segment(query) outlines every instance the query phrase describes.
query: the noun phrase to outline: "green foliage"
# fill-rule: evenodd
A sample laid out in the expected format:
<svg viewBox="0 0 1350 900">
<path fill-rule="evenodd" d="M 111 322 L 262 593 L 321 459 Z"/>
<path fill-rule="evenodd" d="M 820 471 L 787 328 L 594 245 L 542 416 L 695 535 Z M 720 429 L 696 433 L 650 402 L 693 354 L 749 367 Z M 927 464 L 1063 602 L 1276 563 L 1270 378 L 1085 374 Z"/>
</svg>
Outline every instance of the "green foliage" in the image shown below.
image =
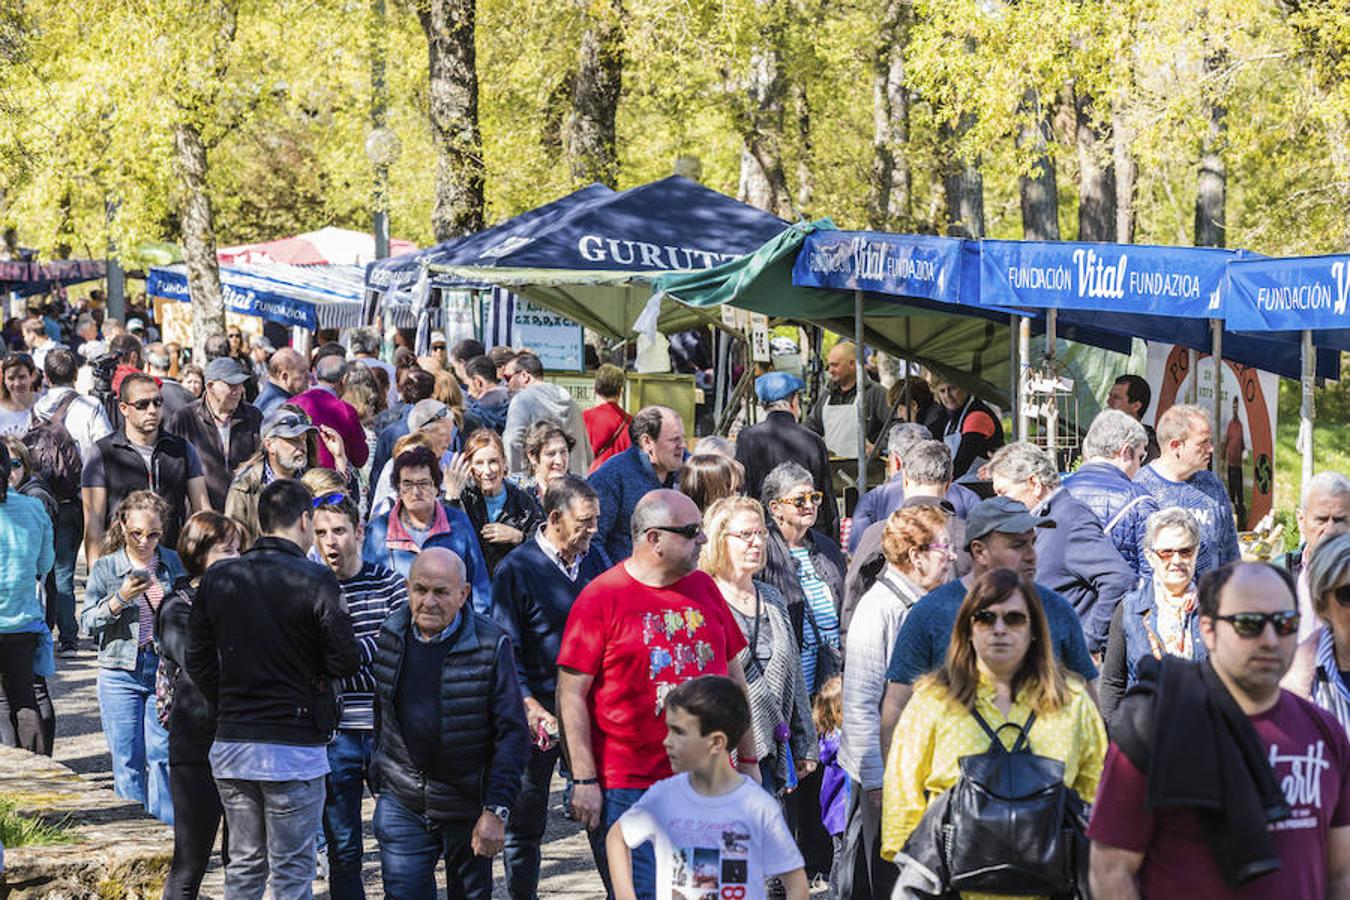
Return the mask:
<svg viewBox="0 0 1350 900">
<path fill-rule="evenodd" d="M 77 838 L 62 824 L 52 824 L 36 818 L 21 815 L 16 812 L 16 803 L 12 798 L 0 797 L 0 845 L 7 849 L 16 847 L 73 843 Z"/>
</svg>

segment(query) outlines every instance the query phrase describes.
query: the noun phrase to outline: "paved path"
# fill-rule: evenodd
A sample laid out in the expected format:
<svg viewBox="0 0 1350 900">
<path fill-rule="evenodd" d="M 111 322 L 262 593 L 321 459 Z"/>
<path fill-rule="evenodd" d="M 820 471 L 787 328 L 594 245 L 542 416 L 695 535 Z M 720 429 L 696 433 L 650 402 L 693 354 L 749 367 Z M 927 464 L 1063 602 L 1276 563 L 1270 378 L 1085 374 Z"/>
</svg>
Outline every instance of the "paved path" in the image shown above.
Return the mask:
<svg viewBox="0 0 1350 900">
<path fill-rule="evenodd" d="M 101 728 L 96 691 L 97 664 L 91 642 L 83 640 L 81 656 L 73 660 L 58 659 L 58 674 L 51 687 L 57 714 L 56 760 L 107 788 L 112 789 L 110 758 Z M 590 900 L 604 896 L 584 832 L 561 814 L 561 780 L 555 776 L 551 801 L 549 826 L 544 842 L 540 896 L 565 900 Z M 365 848 L 363 875 L 368 897 L 383 897 L 378 858 L 370 825 L 374 802 L 368 796 L 364 804 Z M 202 897 L 215 899 L 223 896 L 223 874 L 217 854 L 203 886 Z M 502 867 L 499 859 L 494 865 L 498 883 L 493 898 L 508 898 L 502 883 Z M 328 898 L 326 881 L 315 881 L 315 897 Z"/>
</svg>

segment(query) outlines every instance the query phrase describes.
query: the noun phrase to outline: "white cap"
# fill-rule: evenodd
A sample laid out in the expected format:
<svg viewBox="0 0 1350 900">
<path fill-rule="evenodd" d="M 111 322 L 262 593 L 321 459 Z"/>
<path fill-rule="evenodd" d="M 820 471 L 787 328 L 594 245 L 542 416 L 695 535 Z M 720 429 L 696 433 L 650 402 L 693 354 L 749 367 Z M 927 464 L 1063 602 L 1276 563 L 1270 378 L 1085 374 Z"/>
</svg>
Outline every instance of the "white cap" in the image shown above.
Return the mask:
<svg viewBox="0 0 1350 900">
<path fill-rule="evenodd" d="M 430 337 L 430 345 L 434 347 L 437 343 L 443 345 L 447 344 L 446 338 L 443 332 L 437 331 L 432 331 Z"/>
</svg>

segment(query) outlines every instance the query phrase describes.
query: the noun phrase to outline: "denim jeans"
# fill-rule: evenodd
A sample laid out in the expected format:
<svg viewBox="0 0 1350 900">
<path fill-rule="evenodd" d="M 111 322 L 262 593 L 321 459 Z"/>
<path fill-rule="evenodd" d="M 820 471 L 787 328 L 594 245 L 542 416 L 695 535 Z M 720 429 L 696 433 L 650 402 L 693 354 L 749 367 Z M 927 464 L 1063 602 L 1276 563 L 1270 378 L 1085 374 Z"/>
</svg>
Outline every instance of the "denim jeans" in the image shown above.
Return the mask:
<svg viewBox="0 0 1350 900">
<path fill-rule="evenodd" d="M 216 779 L 228 829 L 229 860 L 225 874 L 225 900 L 260 900 L 269 881 L 273 900 L 310 900 L 315 873 L 315 833 L 319 826 L 324 804 L 324 778 L 271 782 L 237 779 Z"/>
<path fill-rule="evenodd" d="M 471 843 L 473 826 L 467 825 L 452 831 L 444 825 L 412 811 L 400 804 L 388 790 L 378 797 L 372 828 L 380 849 L 381 869 L 385 896 L 399 900 L 435 900 L 437 893 L 435 874 L 438 860 L 445 859 L 447 885 L 446 896 L 455 900 L 492 900 L 492 859 L 475 855 Z"/>
<path fill-rule="evenodd" d="M 83 534 L 84 522 L 80 499 L 60 504 L 54 535 L 55 560 L 52 575 L 55 591 L 54 597 L 49 599 L 49 607 L 54 606 L 55 622 L 47 622 L 59 632 L 59 643 L 76 642 L 78 635 L 78 625 L 75 614 L 75 575 L 76 561 Z"/>
<path fill-rule="evenodd" d="M 329 864 L 329 890 L 333 900 L 364 900 L 365 894 L 361 878 L 363 850 L 362 843 L 362 805 L 363 791 L 367 782 L 373 741 L 373 730 L 338 730 L 327 748 L 330 770 L 326 780 L 326 795 L 323 819 L 323 831 Z"/>
<path fill-rule="evenodd" d="M 646 789 L 632 788 L 602 789 L 602 828 L 587 831 L 594 858 L 606 888 L 608 900 L 615 900 L 610 880 L 605 842 L 609 830 L 625 811 L 636 803 L 644 793 Z M 639 900 L 655 900 L 655 858 L 653 845 L 646 843 L 632 850 L 632 875 L 636 894 Z"/>
<path fill-rule="evenodd" d="M 112 761 L 115 791 L 118 795 L 144 804 L 149 813 L 169 825 L 173 825 L 173 812 L 168 773 L 168 733 L 159 722 L 155 705 L 154 682 L 159 659 L 153 649 L 148 646 L 138 651 L 136 669 L 132 671 L 100 667 L 97 679 L 97 690 L 102 725 Z"/>
<path fill-rule="evenodd" d="M 560 748 L 556 746 L 545 752 L 532 747 L 522 779 L 521 791 L 512 810 L 507 830 L 503 858 L 508 895 L 512 900 L 536 900 L 541 861 L 541 842 L 546 829 L 549 806 L 551 777 L 560 755 Z"/>
</svg>

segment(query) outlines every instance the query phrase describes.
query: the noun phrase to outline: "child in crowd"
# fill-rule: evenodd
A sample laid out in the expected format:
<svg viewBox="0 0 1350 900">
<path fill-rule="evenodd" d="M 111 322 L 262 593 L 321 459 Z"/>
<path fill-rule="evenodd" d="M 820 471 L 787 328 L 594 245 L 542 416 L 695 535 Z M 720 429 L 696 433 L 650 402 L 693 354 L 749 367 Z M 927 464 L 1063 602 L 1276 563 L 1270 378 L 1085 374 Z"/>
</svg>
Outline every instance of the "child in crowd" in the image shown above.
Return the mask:
<svg viewBox="0 0 1350 900">
<path fill-rule="evenodd" d="M 684 683 L 668 693 L 664 706 L 668 730 L 665 748 L 675 775 L 654 784 L 609 830 L 607 844 L 611 880 L 617 900 L 635 900 L 631 850 L 650 840 L 656 853 L 656 900 L 701 900 L 705 898 L 765 898 L 767 878 L 779 878 L 790 900 L 806 900 L 809 892 L 802 858 L 774 797 L 732 767 L 729 754 L 750 726 L 750 705 L 741 687 L 723 676 L 702 676 Z"/>
<path fill-rule="evenodd" d="M 813 702 L 813 721 L 818 735 L 820 764 L 823 770 L 819 796 L 822 825 L 832 837 L 834 854 L 830 877 L 831 897 L 838 897 L 838 864 L 842 838 L 846 823 L 849 796 L 849 778 L 837 760 L 842 722 L 842 677 L 836 675 L 823 684 Z"/>
</svg>

